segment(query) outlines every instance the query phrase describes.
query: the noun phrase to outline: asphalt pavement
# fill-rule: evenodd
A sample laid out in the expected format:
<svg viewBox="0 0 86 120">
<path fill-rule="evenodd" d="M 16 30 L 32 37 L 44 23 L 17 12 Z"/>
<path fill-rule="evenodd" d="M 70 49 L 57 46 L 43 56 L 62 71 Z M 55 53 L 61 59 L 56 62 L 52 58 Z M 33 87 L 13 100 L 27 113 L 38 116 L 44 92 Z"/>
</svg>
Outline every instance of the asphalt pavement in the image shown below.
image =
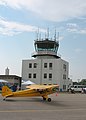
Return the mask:
<svg viewBox="0 0 86 120">
<path fill-rule="evenodd" d="M 57 94 L 59 95 L 54 94 L 50 96 L 52 99 L 52 101 L 51 102 L 43 101 L 41 97 L 31 98 L 27 97 L 23 97 L 7 98 L 6 101 L 3 101 L 3 98 L 0 94 L 0 120 L 86 120 L 86 94 L 80 94 L 80 93 L 75 94 L 61 93 Z"/>
</svg>

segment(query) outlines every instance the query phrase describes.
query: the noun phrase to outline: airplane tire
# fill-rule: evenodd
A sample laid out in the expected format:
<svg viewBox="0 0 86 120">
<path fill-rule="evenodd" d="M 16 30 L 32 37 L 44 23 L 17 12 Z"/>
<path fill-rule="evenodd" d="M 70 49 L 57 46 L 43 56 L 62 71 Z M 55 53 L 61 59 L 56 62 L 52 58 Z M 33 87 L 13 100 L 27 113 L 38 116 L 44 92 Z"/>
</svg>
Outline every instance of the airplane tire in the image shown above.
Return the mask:
<svg viewBox="0 0 86 120">
<path fill-rule="evenodd" d="M 51 98 L 48 98 L 48 102 L 51 102 Z"/>
</svg>

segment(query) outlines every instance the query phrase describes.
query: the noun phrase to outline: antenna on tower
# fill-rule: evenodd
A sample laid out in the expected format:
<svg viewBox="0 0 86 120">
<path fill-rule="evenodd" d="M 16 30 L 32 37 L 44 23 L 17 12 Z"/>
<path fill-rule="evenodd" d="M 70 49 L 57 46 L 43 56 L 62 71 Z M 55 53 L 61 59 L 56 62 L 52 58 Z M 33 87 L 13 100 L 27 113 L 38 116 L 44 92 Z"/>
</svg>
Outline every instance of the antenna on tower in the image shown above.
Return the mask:
<svg viewBox="0 0 86 120">
<path fill-rule="evenodd" d="M 55 32 L 54 39 L 56 42 L 56 29 L 55 27 Z"/>
<path fill-rule="evenodd" d="M 39 40 L 39 27 L 38 30 L 37 29 L 36 34 L 37 40 Z"/>
<path fill-rule="evenodd" d="M 58 34 L 57 40 L 59 41 L 59 31 Z"/>
<path fill-rule="evenodd" d="M 45 31 L 45 33 L 45 40 L 47 36 L 46 33 Z"/>
<path fill-rule="evenodd" d="M 49 28 L 47 28 L 47 38 L 49 38 Z"/>
<path fill-rule="evenodd" d="M 35 34 L 36 32 L 36 40 L 38 40 L 38 34 L 36 30 Z"/>
<path fill-rule="evenodd" d="M 41 32 L 39 35 L 39 40 L 41 40 Z"/>
</svg>

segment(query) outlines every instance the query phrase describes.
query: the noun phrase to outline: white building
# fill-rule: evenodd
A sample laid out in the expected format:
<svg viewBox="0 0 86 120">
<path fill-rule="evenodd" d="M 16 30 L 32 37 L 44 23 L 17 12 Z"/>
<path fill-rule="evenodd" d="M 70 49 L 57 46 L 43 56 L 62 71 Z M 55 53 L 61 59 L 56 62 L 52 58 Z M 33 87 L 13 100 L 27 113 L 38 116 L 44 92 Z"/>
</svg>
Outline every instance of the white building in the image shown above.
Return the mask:
<svg viewBox="0 0 86 120">
<path fill-rule="evenodd" d="M 57 53 L 59 45 L 58 41 L 54 40 L 55 41 L 51 40 L 50 40 L 46 38 L 45 40 L 36 40 L 34 43 L 35 48 L 35 52 L 32 55 L 33 58 L 34 56 L 34 59 L 24 60 L 22 60 L 22 79 L 26 80 L 30 80 L 35 83 L 40 84 L 59 84 L 60 91 L 66 91 L 70 84 L 72 84 L 72 80 L 71 82 L 69 78 L 68 80 L 69 70 L 69 63 L 66 61 L 61 59 L 61 57 L 57 56 Z"/>
</svg>

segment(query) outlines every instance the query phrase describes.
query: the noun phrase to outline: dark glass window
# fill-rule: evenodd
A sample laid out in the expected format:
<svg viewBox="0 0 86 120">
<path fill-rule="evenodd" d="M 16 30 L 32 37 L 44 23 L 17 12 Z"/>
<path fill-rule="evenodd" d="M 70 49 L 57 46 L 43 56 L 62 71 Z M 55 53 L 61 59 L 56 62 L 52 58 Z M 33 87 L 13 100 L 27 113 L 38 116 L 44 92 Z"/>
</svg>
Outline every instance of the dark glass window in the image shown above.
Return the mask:
<svg viewBox="0 0 86 120">
<path fill-rule="evenodd" d="M 28 75 L 28 78 L 32 78 L 32 74 L 30 72 Z"/>
<path fill-rule="evenodd" d="M 34 73 L 33 76 L 33 78 L 36 78 L 36 73 Z"/>
<path fill-rule="evenodd" d="M 44 73 L 44 78 L 47 78 L 47 73 Z"/>
<path fill-rule="evenodd" d="M 52 79 L 52 74 L 50 72 L 49 76 L 49 79 Z"/>
<path fill-rule="evenodd" d="M 63 68 L 66 72 L 66 66 L 67 65 L 63 64 Z"/>
<path fill-rule="evenodd" d="M 47 68 L 47 63 L 44 63 L 44 68 Z"/>
<path fill-rule="evenodd" d="M 66 85 L 63 85 L 63 90 L 66 90 Z"/>
<path fill-rule="evenodd" d="M 29 63 L 29 68 L 32 68 L 32 63 Z"/>
<path fill-rule="evenodd" d="M 63 79 L 66 79 L 66 76 L 67 75 L 63 74 Z"/>
<path fill-rule="evenodd" d="M 52 63 L 49 63 L 49 69 L 52 69 Z"/>
<path fill-rule="evenodd" d="M 77 86 L 74 86 L 74 88 L 77 88 Z"/>
<path fill-rule="evenodd" d="M 34 63 L 34 68 L 37 68 L 37 63 Z"/>
</svg>

